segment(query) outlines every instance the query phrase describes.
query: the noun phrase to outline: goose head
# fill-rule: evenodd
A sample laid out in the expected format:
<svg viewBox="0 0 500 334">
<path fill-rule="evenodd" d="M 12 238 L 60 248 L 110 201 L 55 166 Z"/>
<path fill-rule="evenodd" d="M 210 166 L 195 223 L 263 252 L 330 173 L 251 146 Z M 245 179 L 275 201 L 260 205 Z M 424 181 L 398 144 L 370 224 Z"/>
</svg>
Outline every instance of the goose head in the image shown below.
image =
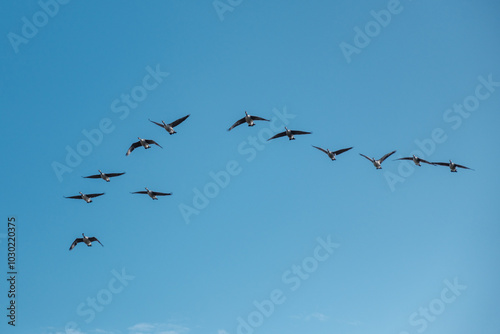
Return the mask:
<svg viewBox="0 0 500 334">
<path fill-rule="evenodd" d="M 82 236 L 85 237 L 84 233 L 82 233 Z"/>
<path fill-rule="evenodd" d="M 245 115 L 248 116 L 247 110 L 246 112 L 245 110 Z"/>
<path fill-rule="evenodd" d="M 78 193 L 83 196 L 83 193 L 81 192 Z"/>
<path fill-rule="evenodd" d="M 164 126 L 168 125 L 162 120 L 163 121 L 161 121 Z"/>
<path fill-rule="evenodd" d="M 101 170 L 100 169 L 98 170 L 100 174 L 103 174 Z"/>
<path fill-rule="evenodd" d="M 146 191 L 150 192 L 148 191 L 151 191 L 146 187 L 145 186 Z"/>
</svg>

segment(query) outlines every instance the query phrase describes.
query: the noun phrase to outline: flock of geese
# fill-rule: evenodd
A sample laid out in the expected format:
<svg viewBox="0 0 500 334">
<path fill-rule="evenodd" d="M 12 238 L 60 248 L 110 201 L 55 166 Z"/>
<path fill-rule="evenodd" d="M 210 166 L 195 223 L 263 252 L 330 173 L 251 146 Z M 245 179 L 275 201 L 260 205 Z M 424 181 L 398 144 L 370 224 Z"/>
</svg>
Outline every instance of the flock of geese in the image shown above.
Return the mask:
<svg viewBox="0 0 500 334">
<path fill-rule="evenodd" d="M 448 166 L 451 172 L 457 172 L 457 168 L 473 170 L 471 168 L 455 163 L 450 160 L 447 162 L 430 162 L 414 155 L 411 157 L 404 157 L 395 160 L 407 160 L 412 161 L 417 166 L 421 166 L 421 163 L 437 166 Z M 151 139 L 145 139 L 138 137 L 138 141 L 131 144 L 125 155 L 128 156 L 137 148 L 142 146 L 145 149 L 149 149 L 153 145 L 163 148 L 157 142 Z M 245 110 L 245 116 L 234 123 L 228 130 L 229 131 L 242 124 L 247 123 L 249 127 L 255 126 L 255 121 L 271 121 L 258 116 L 250 115 Z M 156 122 L 149 119 L 149 121 L 165 129 L 171 135 L 177 132 L 173 129 L 186 120 L 191 115 L 187 115 L 167 124 L 162 119 L 161 123 Z M 274 139 L 287 136 L 289 140 L 295 140 L 295 135 L 304 135 L 311 134 L 311 132 L 296 130 L 291 130 L 285 127 L 285 131 L 279 133 L 268 139 L 268 141 Z M 95 237 L 88 237 L 82 232 L 82 238 L 76 238 L 68 249 L 71 250 L 79 243 L 84 242 L 88 247 L 92 246 L 92 242 L 97 242 L 103 246 L 101 242 Z M 336 161 L 336 156 L 352 149 L 354 147 L 345 148 L 333 151 L 312 145 L 313 147 L 325 153 L 332 161 Z M 110 178 L 120 176 L 126 173 L 105 173 L 99 170 L 99 174 L 84 176 L 84 178 L 97 179 L 102 179 L 107 182 L 110 182 Z M 386 154 L 379 159 L 372 158 L 360 153 L 360 155 L 372 162 L 376 169 L 382 169 L 381 165 L 385 160 L 396 152 L 395 150 Z M 91 203 L 93 198 L 104 195 L 104 193 L 97 193 L 85 194 L 79 191 L 79 195 L 64 197 L 71 199 L 82 199 L 87 203 Z M 157 196 L 168 196 L 173 194 L 153 191 L 145 187 L 145 191 L 130 192 L 133 194 L 147 194 L 152 200 L 158 200 Z"/>
</svg>

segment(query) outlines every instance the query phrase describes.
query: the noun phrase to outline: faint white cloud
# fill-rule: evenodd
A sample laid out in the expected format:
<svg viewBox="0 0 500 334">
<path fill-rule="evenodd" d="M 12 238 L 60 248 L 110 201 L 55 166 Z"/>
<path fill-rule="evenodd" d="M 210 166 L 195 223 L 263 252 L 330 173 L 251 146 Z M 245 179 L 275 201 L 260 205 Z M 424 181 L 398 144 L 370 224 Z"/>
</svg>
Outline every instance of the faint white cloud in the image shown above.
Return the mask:
<svg viewBox="0 0 500 334">
<path fill-rule="evenodd" d="M 130 334 L 180 334 L 189 332 L 189 328 L 180 325 L 163 323 L 139 323 L 135 325 L 128 328 Z"/>
</svg>

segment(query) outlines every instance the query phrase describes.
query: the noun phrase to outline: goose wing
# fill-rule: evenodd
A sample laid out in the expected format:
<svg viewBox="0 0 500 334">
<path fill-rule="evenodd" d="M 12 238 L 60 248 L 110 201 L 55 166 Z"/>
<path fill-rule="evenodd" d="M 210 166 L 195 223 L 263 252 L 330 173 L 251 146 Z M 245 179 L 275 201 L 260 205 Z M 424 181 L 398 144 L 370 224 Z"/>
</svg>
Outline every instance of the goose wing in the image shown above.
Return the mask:
<svg viewBox="0 0 500 334">
<path fill-rule="evenodd" d="M 70 250 L 72 250 L 78 243 L 83 242 L 83 238 L 76 238 L 72 244 L 71 245 L 69 249 Z"/>
<path fill-rule="evenodd" d="M 64 196 L 65 198 L 76 199 L 82 199 L 82 196 L 80 195 L 76 195 L 78 196 L 66 196 L 68 197 Z"/>
<path fill-rule="evenodd" d="M 282 137 L 286 135 L 286 134 L 285 130 L 284 132 L 279 133 L 268 139 L 267 141 L 277 138 Z"/>
<path fill-rule="evenodd" d="M 229 131 L 235 127 L 240 125 L 244 123 L 245 121 L 245 117 L 242 118 L 234 123 L 228 130 Z"/>
<path fill-rule="evenodd" d="M 163 147 L 161 146 L 156 142 L 154 140 L 148 139 L 150 140 L 146 140 L 145 139 L 146 143 L 150 144 L 154 144 L 160 147 L 161 148 Z"/>
<path fill-rule="evenodd" d="M 145 191 L 139 191 L 135 192 L 130 192 L 133 194 L 146 194 L 149 192 Z"/>
<path fill-rule="evenodd" d="M 149 121 L 161 127 L 164 127 L 164 125 L 160 123 L 154 121 L 153 122 L 150 118 Z"/>
<path fill-rule="evenodd" d="M 96 174 L 96 175 L 85 176 L 82 178 L 92 178 L 94 179 L 101 178 L 101 175 L 100 174 Z"/>
<path fill-rule="evenodd" d="M 386 154 L 379 160 L 380 162 L 381 163 L 390 156 L 396 152 L 396 150 L 395 150 L 391 152 Z"/>
<path fill-rule="evenodd" d="M 461 168 L 465 169 L 474 170 L 470 168 L 462 165 L 456 164 L 455 165 L 455 166 Z"/>
<path fill-rule="evenodd" d="M 394 160 L 408 160 L 413 161 L 413 158 L 411 157 L 405 157 L 396 159 Z M 422 159 L 421 161 L 423 161 Z"/>
<path fill-rule="evenodd" d="M 107 175 L 109 177 L 114 177 L 119 176 L 125 174 L 125 172 L 121 173 L 114 173 L 104 174 Z"/>
<path fill-rule="evenodd" d="M 353 148 L 354 147 L 348 147 L 350 148 L 346 148 L 338 150 L 334 152 L 332 152 L 336 155 L 343 153 Z"/>
<path fill-rule="evenodd" d="M 449 167 L 450 164 L 445 162 L 433 162 L 430 164 L 436 165 Z"/>
<path fill-rule="evenodd" d="M 101 244 L 102 247 L 104 245 L 95 237 L 89 237 L 89 239 L 88 237 L 89 241 L 93 242 L 97 241 L 100 245 Z"/>
<path fill-rule="evenodd" d="M 126 154 L 127 157 L 135 148 L 136 148 L 140 146 L 141 146 L 140 141 L 136 141 L 138 142 L 134 142 L 129 148 Z"/>
<path fill-rule="evenodd" d="M 312 145 L 312 147 L 313 147 L 327 154 L 329 153 L 324 149 L 323 148 Z"/>
<path fill-rule="evenodd" d="M 95 193 L 93 194 L 85 194 L 87 197 L 92 198 L 100 196 L 106 194 L 104 193 Z"/>
<path fill-rule="evenodd" d="M 191 114 L 189 114 L 185 116 L 181 118 L 180 118 L 169 124 L 172 127 L 174 127 L 180 124 L 187 119 L 190 115 Z"/>
<path fill-rule="evenodd" d="M 375 161 L 371 158 L 369 158 L 369 157 L 365 155 L 360 153 L 360 155 L 364 157 L 372 162 Z"/>
<path fill-rule="evenodd" d="M 428 161 L 421 158 L 418 158 L 420 162 L 421 162 L 433 165 L 434 163 Z"/>
<path fill-rule="evenodd" d="M 267 121 L 271 121 L 267 119 L 266 119 L 256 116 L 250 115 L 252 116 L 250 116 L 252 120 L 256 120 Z"/>
<path fill-rule="evenodd" d="M 172 193 L 165 193 L 153 191 L 153 194 L 157 196 L 165 196 L 172 195 Z"/>
<path fill-rule="evenodd" d="M 291 133 L 294 135 L 298 135 L 311 134 L 311 132 L 302 131 L 296 130 L 291 130 Z"/>
</svg>

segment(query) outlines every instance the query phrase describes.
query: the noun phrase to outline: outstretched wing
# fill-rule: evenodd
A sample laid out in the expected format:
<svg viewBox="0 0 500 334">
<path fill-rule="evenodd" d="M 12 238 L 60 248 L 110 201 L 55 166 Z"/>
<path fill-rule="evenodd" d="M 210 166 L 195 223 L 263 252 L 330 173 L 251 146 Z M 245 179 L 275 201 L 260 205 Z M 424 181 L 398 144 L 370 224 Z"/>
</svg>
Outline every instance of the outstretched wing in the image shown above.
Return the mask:
<svg viewBox="0 0 500 334">
<path fill-rule="evenodd" d="M 245 117 L 235 122 L 228 130 L 229 131 L 235 127 L 244 123 L 245 121 Z"/>
<path fill-rule="evenodd" d="M 360 155 L 364 157 L 372 162 L 373 162 L 373 159 L 368 157 L 365 155 L 360 153 Z"/>
<path fill-rule="evenodd" d="M 89 239 L 88 237 L 89 241 L 93 242 L 97 241 L 100 245 L 101 244 L 102 247 L 104 245 L 95 237 L 89 237 Z"/>
<path fill-rule="evenodd" d="M 411 157 L 405 157 L 396 159 L 394 160 L 408 160 L 413 161 L 413 158 Z M 425 160 L 420 160 L 423 161 Z"/>
<path fill-rule="evenodd" d="M 470 168 L 462 165 L 456 164 L 454 165 L 457 167 L 459 167 L 465 169 L 474 170 Z"/>
<path fill-rule="evenodd" d="M 125 174 L 125 172 L 121 173 L 113 173 L 105 174 L 109 177 L 114 177 L 119 176 Z"/>
<path fill-rule="evenodd" d="M 311 132 L 301 131 L 297 130 L 293 130 L 290 132 L 294 135 L 298 135 L 311 134 Z"/>
<path fill-rule="evenodd" d="M 172 193 L 165 193 L 153 191 L 153 194 L 157 196 L 165 196 L 172 195 Z"/>
<path fill-rule="evenodd" d="M 282 137 L 286 135 L 286 132 L 283 132 L 279 133 L 268 139 L 267 141 L 277 138 Z"/>
<path fill-rule="evenodd" d="M 83 238 L 76 238 L 72 244 L 71 245 L 69 249 L 70 250 L 72 250 L 79 242 L 83 242 Z"/>
<path fill-rule="evenodd" d="M 64 196 L 65 198 L 76 199 L 82 199 L 82 196 L 80 195 L 76 195 L 78 196 L 66 196 L 68 197 Z"/>
<path fill-rule="evenodd" d="M 267 121 L 271 121 L 267 119 L 266 119 L 256 116 L 250 115 L 252 116 L 250 116 L 252 120 L 256 120 Z"/>
<path fill-rule="evenodd" d="M 87 197 L 92 198 L 100 196 L 106 194 L 104 193 L 95 193 L 93 194 L 85 194 Z"/>
<path fill-rule="evenodd" d="M 386 154 L 380 159 L 380 163 L 381 163 L 390 156 L 396 152 L 396 150 L 395 150 L 391 152 Z"/>
<path fill-rule="evenodd" d="M 350 148 L 346 148 L 338 150 L 334 152 L 332 152 L 336 155 L 338 155 L 347 151 L 353 148 L 354 147 L 348 147 Z"/>
<path fill-rule="evenodd" d="M 164 125 L 160 123 L 158 123 L 154 121 L 153 121 L 150 119 L 148 119 L 149 121 L 161 127 L 164 127 Z"/>
<path fill-rule="evenodd" d="M 185 116 L 181 118 L 180 118 L 173 122 L 169 124 L 172 127 L 174 127 L 180 124 L 187 119 L 190 115 L 191 114 L 189 114 Z"/>
<path fill-rule="evenodd" d="M 133 194 L 146 194 L 149 192 L 145 191 L 139 191 L 135 192 L 130 192 Z"/>
<path fill-rule="evenodd" d="M 329 153 L 324 149 L 323 148 L 312 145 L 313 147 L 327 154 Z"/>
<path fill-rule="evenodd" d="M 161 146 L 156 142 L 154 140 L 148 139 L 150 140 L 146 140 L 145 139 L 146 143 L 150 144 L 154 144 L 160 147 L 161 148 L 163 147 Z"/>
<path fill-rule="evenodd" d="M 428 161 L 421 158 L 418 158 L 420 162 L 421 162 L 433 165 L 433 163 Z"/>
<path fill-rule="evenodd" d="M 95 175 L 93 175 L 82 177 L 85 178 L 92 178 L 94 179 L 101 178 L 101 175 L 99 174 Z"/>
<path fill-rule="evenodd" d="M 141 146 L 140 141 L 136 141 L 138 142 L 133 143 L 128 150 L 126 154 L 127 157 L 135 148 L 136 148 L 140 146 Z"/>
<path fill-rule="evenodd" d="M 450 164 L 445 162 L 433 162 L 430 164 L 436 165 L 449 167 Z"/>
</svg>

